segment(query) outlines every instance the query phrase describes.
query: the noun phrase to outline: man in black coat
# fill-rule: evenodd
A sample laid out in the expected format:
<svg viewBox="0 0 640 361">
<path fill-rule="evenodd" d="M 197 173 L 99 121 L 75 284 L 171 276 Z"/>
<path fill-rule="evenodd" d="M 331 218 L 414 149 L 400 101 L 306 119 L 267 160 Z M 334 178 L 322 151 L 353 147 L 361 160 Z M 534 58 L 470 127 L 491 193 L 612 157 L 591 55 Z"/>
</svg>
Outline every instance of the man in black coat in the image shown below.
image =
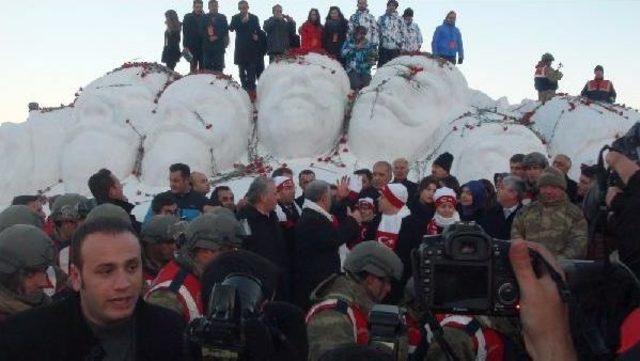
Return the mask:
<svg viewBox="0 0 640 361">
<path fill-rule="evenodd" d="M 409 163 L 407 159 L 403 158 L 400 158 L 393 161 L 393 174 L 394 178 L 391 183 L 399 183 L 405 186 L 408 192 L 408 203 L 412 204 L 417 197 L 417 193 L 418 188 L 417 184 L 407 179 L 409 171 Z"/>
<path fill-rule="evenodd" d="M 572 162 L 570 158 L 563 154 L 559 154 L 554 157 L 553 163 L 553 167 L 559 169 L 564 174 L 567 184 L 567 188 L 566 192 L 569 198 L 572 203 L 577 203 L 578 195 L 578 187 L 577 182 L 569 178 L 568 174 L 572 166 Z"/>
<path fill-rule="evenodd" d="M 131 214 L 132 210 L 136 207 L 133 204 L 129 203 L 123 192 L 123 186 L 117 177 L 112 172 L 107 169 L 101 169 L 90 177 L 88 182 L 88 186 L 98 205 L 108 203 L 113 204 L 125 210 L 130 217 L 133 227 L 137 234 L 140 234 L 141 228 L 141 223 L 137 221 L 135 216 Z"/>
<path fill-rule="evenodd" d="M 143 285 L 141 251 L 140 244 L 130 224 L 121 219 L 109 218 L 98 218 L 87 222 L 78 229 L 72 242 L 72 261 L 70 278 L 75 293 L 52 305 L 18 314 L 8 319 L 0 329 L 0 360 L 60 360 L 73 361 L 110 359 L 133 360 L 181 360 L 184 352 L 183 337 L 184 325 L 179 315 L 169 310 L 147 304 L 139 298 Z"/>
<path fill-rule="evenodd" d="M 229 43 L 229 28 L 226 16 L 218 12 L 218 0 L 209 0 L 208 5 L 209 13 L 205 15 L 202 32 L 203 68 L 207 70 L 222 72 L 225 66 L 224 58 L 226 49 Z"/>
<path fill-rule="evenodd" d="M 282 232 L 275 209 L 278 201 L 276 185 L 272 179 L 264 177 L 259 177 L 252 182 L 246 196 L 248 204 L 238 212 L 237 219 L 246 221 L 250 231 L 243 244 L 243 249 L 253 252 L 271 261 L 278 267 L 281 274 L 281 283 L 277 293 L 277 299 L 287 301 L 291 299 L 290 262 L 291 256 L 288 252 L 287 244 Z"/>
<path fill-rule="evenodd" d="M 228 30 L 236 32 L 234 62 L 239 68 L 240 78 L 243 88 L 248 91 L 252 99 L 255 98 L 256 78 L 256 69 L 258 54 L 259 33 L 261 30 L 258 17 L 249 13 L 249 5 L 247 1 L 239 1 L 238 6 L 240 13 L 233 16 Z"/>
<path fill-rule="evenodd" d="M 203 8 L 203 0 L 193 0 L 193 12 L 186 14 L 183 20 L 183 47 L 189 50 L 193 57 L 191 61 L 190 71 L 193 72 L 203 68 L 202 35 L 202 30 L 205 18 Z"/>
<path fill-rule="evenodd" d="M 358 211 L 353 212 L 347 211 L 348 215 L 339 224 L 329 212 L 331 204 L 330 184 L 317 180 L 310 183 L 305 190 L 305 196 L 306 200 L 301 217 L 296 226 L 296 251 L 294 259 L 294 292 L 295 304 L 307 311 L 310 306 L 310 294 L 323 280 L 335 273 L 340 273 L 341 265 L 339 247 L 357 236 L 359 231 L 360 215 Z"/>
<path fill-rule="evenodd" d="M 509 176 L 503 179 L 502 183 L 497 192 L 498 205 L 494 208 L 487 210 L 486 214 L 478 222 L 490 236 L 498 239 L 507 240 L 511 239 L 511 228 L 516 215 L 521 208 L 525 190 L 525 184 L 523 180 L 516 176 Z"/>
</svg>

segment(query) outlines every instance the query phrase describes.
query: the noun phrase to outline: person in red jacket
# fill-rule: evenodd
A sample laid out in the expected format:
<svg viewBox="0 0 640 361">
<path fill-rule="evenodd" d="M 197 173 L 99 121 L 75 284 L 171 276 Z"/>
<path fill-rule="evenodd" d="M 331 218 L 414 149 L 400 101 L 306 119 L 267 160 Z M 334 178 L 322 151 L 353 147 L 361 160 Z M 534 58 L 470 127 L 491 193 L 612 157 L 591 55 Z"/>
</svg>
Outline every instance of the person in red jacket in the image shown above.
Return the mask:
<svg viewBox="0 0 640 361">
<path fill-rule="evenodd" d="M 323 52 L 323 27 L 321 23 L 320 13 L 317 9 L 313 8 L 309 12 L 307 21 L 300 27 L 299 31 L 301 38 L 301 47 L 300 51 L 304 53 L 309 52 Z"/>
</svg>

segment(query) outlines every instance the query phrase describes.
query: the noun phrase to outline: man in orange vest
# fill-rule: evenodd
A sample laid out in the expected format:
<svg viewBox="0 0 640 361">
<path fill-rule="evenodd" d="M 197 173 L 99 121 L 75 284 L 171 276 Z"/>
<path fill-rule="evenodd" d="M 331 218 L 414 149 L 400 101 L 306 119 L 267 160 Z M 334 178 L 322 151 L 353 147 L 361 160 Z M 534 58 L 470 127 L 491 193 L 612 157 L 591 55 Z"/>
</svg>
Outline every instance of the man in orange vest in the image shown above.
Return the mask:
<svg viewBox="0 0 640 361">
<path fill-rule="evenodd" d="M 316 361 L 326 352 L 340 345 L 347 344 L 356 344 L 365 345 L 369 343 L 368 319 L 369 313 L 374 305 L 381 302 L 391 291 L 391 279 L 401 280 L 403 265 L 399 257 L 390 249 L 382 244 L 372 241 L 366 241 L 355 246 L 346 258 L 343 267 L 346 274 L 334 274 L 320 284 L 312 294 L 311 298 L 315 305 L 311 308 L 306 317 L 309 346 L 309 360 Z"/>
<path fill-rule="evenodd" d="M 594 70 L 595 79 L 587 82 L 580 95 L 594 101 L 599 101 L 609 103 L 614 103 L 617 95 L 612 82 L 604 79 L 604 70 L 601 65 L 597 65 Z"/>
<path fill-rule="evenodd" d="M 242 227 L 229 210 L 228 214 L 224 212 L 204 214 L 198 217 L 187 226 L 185 243 L 180 247 L 177 257 L 162 268 L 145 297 L 147 301 L 176 311 L 188 322 L 203 316 L 203 303 L 201 297 L 201 287 L 200 277 L 209 262 L 222 252 L 231 251 L 239 248 L 241 244 Z"/>
</svg>

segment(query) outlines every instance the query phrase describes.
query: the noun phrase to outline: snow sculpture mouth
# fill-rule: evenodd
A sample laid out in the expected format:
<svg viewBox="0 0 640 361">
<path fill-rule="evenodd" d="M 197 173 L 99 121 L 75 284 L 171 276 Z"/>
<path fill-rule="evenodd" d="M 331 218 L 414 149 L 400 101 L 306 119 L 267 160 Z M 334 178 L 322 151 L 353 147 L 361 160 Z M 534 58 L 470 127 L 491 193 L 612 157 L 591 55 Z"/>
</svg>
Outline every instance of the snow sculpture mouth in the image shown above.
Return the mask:
<svg viewBox="0 0 640 361">
<path fill-rule="evenodd" d="M 165 185 L 169 166 L 174 163 L 188 161 L 192 169 L 204 172 L 211 176 L 231 166 L 246 155 L 250 133 L 252 112 L 248 95 L 234 82 L 226 77 L 209 74 L 200 74 L 185 77 L 171 84 L 160 97 L 158 104 L 157 119 L 145 143 L 146 153 L 143 162 L 142 174 L 144 181 L 151 185 L 158 186 Z"/>
<path fill-rule="evenodd" d="M 431 140 L 433 134 L 441 124 L 465 112 L 469 105 L 468 94 L 468 87 L 463 75 L 454 66 L 423 56 L 403 56 L 393 60 L 378 70 L 369 87 L 362 90 L 354 106 L 349 130 L 351 147 L 356 155 L 360 158 L 372 160 L 405 157 L 412 159 L 417 157 L 416 153 L 425 148 Z"/>
<path fill-rule="evenodd" d="M 263 146 L 272 155 L 279 157 L 313 157 L 329 151 L 336 144 L 342 129 L 350 87 L 347 75 L 338 62 L 322 55 L 312 53 L 307 55 L 272 63 L 261 76 L 258 88 L 258 134 Z"/>
</svg>

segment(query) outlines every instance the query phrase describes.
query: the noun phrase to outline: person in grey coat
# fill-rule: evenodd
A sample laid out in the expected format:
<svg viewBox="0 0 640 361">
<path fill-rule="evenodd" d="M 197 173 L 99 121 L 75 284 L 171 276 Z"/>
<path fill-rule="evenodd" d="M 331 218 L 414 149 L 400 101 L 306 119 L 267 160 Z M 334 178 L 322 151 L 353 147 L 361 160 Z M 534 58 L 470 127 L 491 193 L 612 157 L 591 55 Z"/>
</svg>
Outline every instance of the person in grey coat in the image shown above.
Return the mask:
<svg viewBox="0 0 640 361">
<path fill-rule="evenodd" d="M 277 56 L 282 56 L 288 51 L 291 46 L 291 39 L 296 36 L 296 22 L 289 16 L 283 14 L 283 10 L 281 5 L 276 5 L 272 8 L 273 16 L 265 21 L 263 28 L 267 35 L 267 52 L 269 56 L 270 62 L 273 62 Z"/>
</svg>

